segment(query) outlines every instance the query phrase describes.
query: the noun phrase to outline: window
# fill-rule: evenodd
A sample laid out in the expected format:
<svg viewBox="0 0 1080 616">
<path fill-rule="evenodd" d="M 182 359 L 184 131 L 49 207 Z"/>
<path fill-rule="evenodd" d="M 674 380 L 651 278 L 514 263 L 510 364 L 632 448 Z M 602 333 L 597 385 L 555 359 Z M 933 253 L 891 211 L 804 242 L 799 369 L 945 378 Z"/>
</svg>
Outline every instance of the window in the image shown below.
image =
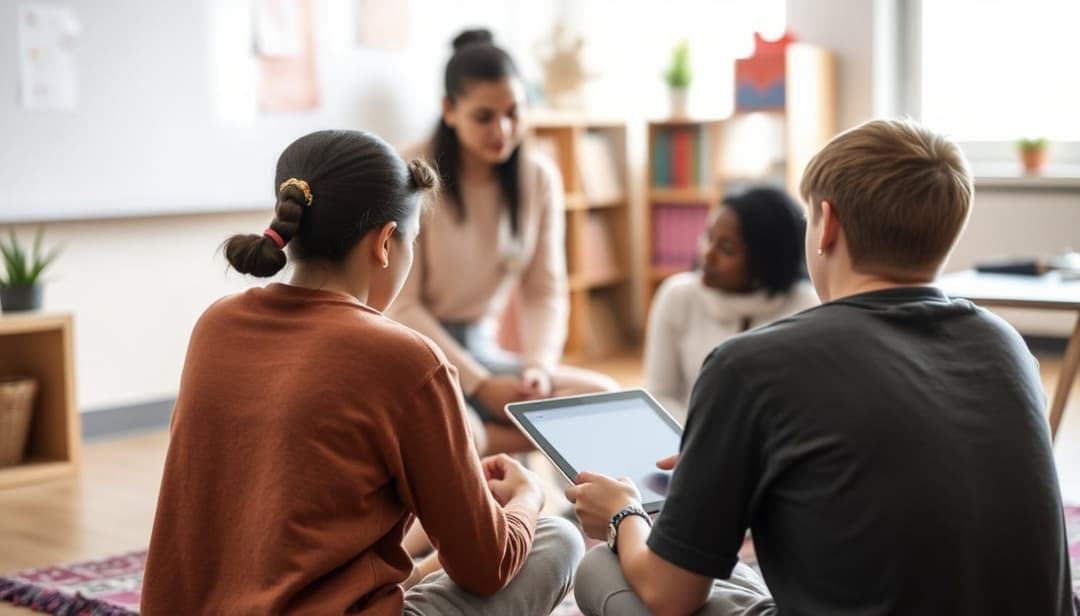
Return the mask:
<svg viewBox="0 0 1080 616">
<path fill-rule="evenodd" d="M 1080 81 L 1076 67 L 1080 64 L 1080 38 L 1074 33 L 1080 21 L 1080 0 L 922 0 L 908 20 L 919 34 L 915 53 L 909 55 L 911 66 L 917 72 L 918 94 L 909 98 L 923 122 L 947 133 L 964 144 L 978 171 L 980 162 L 1015 160 L 1014 141 L 1024 137 L 1042 137 L 1051 141 L 1056 163 L 1080 163 Z"/>
</svg>

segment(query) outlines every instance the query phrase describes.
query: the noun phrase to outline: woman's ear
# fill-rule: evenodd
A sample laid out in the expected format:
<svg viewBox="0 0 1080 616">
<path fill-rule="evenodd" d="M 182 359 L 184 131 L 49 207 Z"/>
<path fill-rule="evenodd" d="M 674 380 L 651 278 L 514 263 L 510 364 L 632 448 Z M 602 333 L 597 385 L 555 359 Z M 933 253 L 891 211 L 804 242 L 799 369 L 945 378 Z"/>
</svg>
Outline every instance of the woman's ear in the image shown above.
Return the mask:
<svg viewBox="0 0 1080 616">
<path fill-rule="evenodd" d="M 375 243 L 375 252 L 374 257 L 376 262 L 383 268 L 387 268 L 389 264 L 391 245 L 391 241 L 397 228 L 397 223 L 392 221 L 385 224 L 378 229 L 377 241 Z"/>
</svg>

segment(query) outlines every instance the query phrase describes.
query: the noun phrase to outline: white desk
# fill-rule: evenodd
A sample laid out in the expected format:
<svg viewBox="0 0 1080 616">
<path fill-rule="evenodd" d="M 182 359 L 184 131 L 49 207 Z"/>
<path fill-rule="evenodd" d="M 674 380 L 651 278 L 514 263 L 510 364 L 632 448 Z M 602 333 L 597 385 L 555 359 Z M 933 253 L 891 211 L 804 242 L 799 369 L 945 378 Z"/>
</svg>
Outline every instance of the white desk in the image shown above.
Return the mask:
<svg viewBox="0 0 1080 616">
<path fill-rule="evenodd" d="M 983 306 L 990 306 L 1077 312 L 1077 323 L 1067 345 L 1064 359 L 1050 410 L 1051 435 L 1055 437 L 1063 415 L 1067 400 L 1080 365 L 1080 280 L 1065 280 L 1056 272 L 1038 276 L 983 274 L 969 270 L 943 276 L 938 281 L 938 285 L 950 296 L 968 299 Z"/>
</svg>

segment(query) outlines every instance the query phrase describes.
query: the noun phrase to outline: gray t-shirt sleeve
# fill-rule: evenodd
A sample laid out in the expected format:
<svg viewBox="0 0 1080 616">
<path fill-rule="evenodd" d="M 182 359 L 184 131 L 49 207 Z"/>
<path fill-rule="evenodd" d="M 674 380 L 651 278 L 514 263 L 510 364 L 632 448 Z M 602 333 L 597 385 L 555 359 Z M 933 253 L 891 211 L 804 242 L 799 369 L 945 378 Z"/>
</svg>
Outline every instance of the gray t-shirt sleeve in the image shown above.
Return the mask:
<svg viewBox="0 0 1080 616">
<path fill-rule="evenodd" d="M 736 362 L 724 350 L 725 344 L 707 358 L 692 391 L 687 422 L 682 441 L 680 455 L 665 503 L 648 540 L 648 547 L 661 558 L 691 572 L 718 579 L 727 579 L 738 560 L 738 553 L 750 521 L 750 511 L 761 477 L 761 440 L 756 423 L 755 400 L 737 371 Z"/>
</svg>

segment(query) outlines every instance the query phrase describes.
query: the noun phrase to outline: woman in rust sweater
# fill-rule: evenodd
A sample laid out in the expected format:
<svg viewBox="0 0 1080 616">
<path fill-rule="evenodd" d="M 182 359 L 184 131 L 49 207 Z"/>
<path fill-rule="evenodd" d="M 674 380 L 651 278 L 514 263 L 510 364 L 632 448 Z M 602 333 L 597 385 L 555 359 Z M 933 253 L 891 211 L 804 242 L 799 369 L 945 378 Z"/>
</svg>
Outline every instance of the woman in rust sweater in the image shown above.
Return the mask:
<svg viewBox="0 0 1080 616">
<path fill-rule="evenodd" d="M 221 299 L 206 310 L 194 328 L 180 386 L 144 581 L 142 614 L 548 614 L 568 589 L 583 548 L 579 534 L 564 520 L 537 520 L 544 496 L 534 475 L 506 456 L 479 459 L 473 449 L 455 369 L 431 340 L 383 316 L 409 274 L 420 223 L 421 195 L 437 184 L 435 173 L 421 161 L 406 162 L 378 137 L 357 131 L 321 131 L 301 138 L 285 149 L 277 164 L 275 218 L 261 235 L 235 235 L 224 244 L 229 263 L 238 271 L 260 277 L 274 276 L 289 260 L 294 264 L 289 284 L 275 283 Z M 405 592 L 414 565 L 400 542 L 415 518 L 422 520 L 445 568 Z"/>
</svg>

